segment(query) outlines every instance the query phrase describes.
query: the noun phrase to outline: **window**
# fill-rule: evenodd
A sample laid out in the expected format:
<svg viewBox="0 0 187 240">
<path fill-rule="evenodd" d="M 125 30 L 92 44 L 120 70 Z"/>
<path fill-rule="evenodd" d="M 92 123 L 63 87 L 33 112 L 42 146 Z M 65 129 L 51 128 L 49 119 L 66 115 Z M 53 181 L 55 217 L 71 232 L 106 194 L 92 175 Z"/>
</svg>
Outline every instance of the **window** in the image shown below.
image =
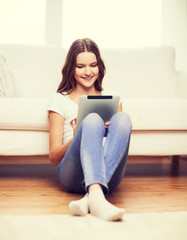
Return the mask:
<svg viewBox="0 0 187 240">
<path fill-rule="evenodd" d="M 137 47 L 153 45 L 160 45 L 162 40 L 162 0 L 76 0 L 0 0 L 0 43 L 36 44 L 43 45 L 48 44 L 61 45 L 67 49 L 74 40 L 78 38 L 89 37 L 96 41 L 101 48 L 111 48 L 116 47 L 120 48 Z"/>
<path fill-rule="evenodd" d="M 8 43 L 29 44 L 45 44 L 45 0 L 0 0 L 0 43 Z"/>
<path fill-rule="evenodd" d="M 124 47 L 137 47 L 153 45 L 160 45 L 162 38 L 162 31 L 161 27 L 162 19 L 162 0 L 86 0 L 63 0 L 63 18 L 62 43 L 65 48 L 69 48 L 69 45 L 77 38 L 89 37 L 96 41 L 100 47 L 108 48 L 117 47 L 121 48 Z"/>
</svg>

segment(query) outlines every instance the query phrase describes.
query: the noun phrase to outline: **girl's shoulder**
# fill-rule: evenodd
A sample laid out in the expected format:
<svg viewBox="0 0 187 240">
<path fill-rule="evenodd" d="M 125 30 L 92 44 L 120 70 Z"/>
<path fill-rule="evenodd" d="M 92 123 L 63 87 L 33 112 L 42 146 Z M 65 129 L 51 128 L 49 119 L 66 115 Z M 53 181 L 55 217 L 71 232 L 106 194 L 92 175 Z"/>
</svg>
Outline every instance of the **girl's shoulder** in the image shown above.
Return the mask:
<svg viewBox="0 0 187 240">
<path fill-rule="evenodd" d="M 66 93 L 66 95 L 64 94 L 58 93 L 54 93 L 51 98 L 49 102 L 48 109 L 48 111 L 54 111 L 62 115 L 67 111 L 66 108 L 68 108 L 70 104 L 69 98 L 68 97 Z"/>
<path fill-rule="evenodd" d="M 66 93 L 65 92 L 63 93 L 59 93 L 58 92 L 54 93 L 51 97 L 50 102 L 55 102 L 59 103 L 62 102 L 67 101 L 68 98 Z"/>
</svg>

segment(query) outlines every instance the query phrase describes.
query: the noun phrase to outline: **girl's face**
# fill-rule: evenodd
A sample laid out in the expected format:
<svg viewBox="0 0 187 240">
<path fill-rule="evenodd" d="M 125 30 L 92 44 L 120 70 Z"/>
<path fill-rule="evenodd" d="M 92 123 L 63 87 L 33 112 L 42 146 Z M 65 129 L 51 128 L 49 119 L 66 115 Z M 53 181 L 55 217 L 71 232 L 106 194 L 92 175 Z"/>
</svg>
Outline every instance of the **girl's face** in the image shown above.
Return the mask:
<svg viewBox="0 0 187 240">
<path fill-rule="evenodd" d="M 75 78 L 77 85 L 78 85 L 84 88 L 89 88 L 94 87 L 94 84 L 97 79 L 99 75 L 99 69 L 97 61 L 96 56 L 94 53 L 90 52 L 82 52 L 77 55 L 77 58 L 75 70 Z"/>
</svg>

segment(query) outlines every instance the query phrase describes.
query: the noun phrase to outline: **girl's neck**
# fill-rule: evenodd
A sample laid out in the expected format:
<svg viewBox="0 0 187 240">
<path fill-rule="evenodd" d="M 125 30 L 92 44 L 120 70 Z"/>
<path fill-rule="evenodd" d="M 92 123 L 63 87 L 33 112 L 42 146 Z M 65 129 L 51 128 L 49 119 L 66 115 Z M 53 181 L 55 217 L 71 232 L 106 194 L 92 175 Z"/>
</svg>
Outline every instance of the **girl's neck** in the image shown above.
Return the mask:
<svg viewBox="0 0 187 240">
<path fill-rule="evenodd" d="M 101 93 L 94 88 L 89 89 L 79 88 L 75 88 L 75 90 L 73 92 L 77 95 L 81 96 L 82 95 L 100 95 Z"/>
</svg>

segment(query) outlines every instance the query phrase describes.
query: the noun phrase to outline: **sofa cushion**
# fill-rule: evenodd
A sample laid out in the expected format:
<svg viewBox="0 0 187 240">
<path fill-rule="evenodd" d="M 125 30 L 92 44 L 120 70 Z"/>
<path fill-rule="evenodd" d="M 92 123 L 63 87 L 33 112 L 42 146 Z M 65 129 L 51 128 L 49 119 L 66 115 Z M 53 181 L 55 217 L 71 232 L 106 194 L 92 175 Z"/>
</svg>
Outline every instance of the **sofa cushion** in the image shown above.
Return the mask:
<svg viewBox="0 0 187 240">
<path fill-rule="evenodd" d="M 0 118 L 0 129 L 4 129 L 25 130 L 46 131 L 48 131 L 48 115 L 47 108 L 49 103 L 49 99 L 46 98 L 42 99 L 34 99 L 26 98 L 28 99 L 18 98 L 1 98 L 0 101 L 0 111 L 1 109 Z"/>
<path fill-rule="evenodd" d="M 125 99 L 123 102 L 123 110 L 129 114 L 132 120 L 133 130 L 187 130 L 187 100 L 163 99 Z M 49 99 L 23 99 L 19 98 L 15 99 L 11 98 L 2 98 L 0 101 L 0 107 L 1 111 L 0 120 L 0 129 L 6 130 L 10 129 L 15 130 L 24 130 L 45 131 L 49 131 L 48 114 L 47 110 L 49 102 Z"/>
<path fill-rule="evenodd" d="M 187 100 L 183 99 L 125 99 L 123 102 L 123 111 L 126 111 L 131 117 L 134 130 L 187 130 Z"/>
</svg>

